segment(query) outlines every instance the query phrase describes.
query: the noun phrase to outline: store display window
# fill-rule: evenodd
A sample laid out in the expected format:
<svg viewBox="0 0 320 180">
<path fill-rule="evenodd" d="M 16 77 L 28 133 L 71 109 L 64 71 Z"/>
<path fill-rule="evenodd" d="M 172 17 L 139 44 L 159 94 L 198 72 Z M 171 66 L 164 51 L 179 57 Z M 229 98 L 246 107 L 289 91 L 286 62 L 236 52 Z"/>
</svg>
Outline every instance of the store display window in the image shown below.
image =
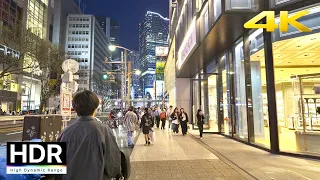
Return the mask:
<svg viewBox="0 0 320 180">
<path fill-rule="evenodd" d="M 249 32 L 250 50 L 250 67 L 252 94 L 252 108 L 253 114 L 254 134 L 254 138 L 252 142 L 250 142 L 270 149 L 270 134 L 269 123 L 268 108 L 267 89 L 266 74 L 264 50 L 264 43 L 263 30 L 259 29 Z"/>
<path fill-rule="evenodd" d="M 315 155 L 320 155 L 320 96 L 319 92 L 320 82 L 320 32 L 316 30 L 319 26 L 320 18 L 320 6 L 308 9 L 311 13 L 303 18 L 301 23 L 307 24 L 310 28 L 316 29 L 311 33 L 307 33 L 297 32 L 285 35 L 278 32 L 273 32 L 273 50 L 274 66 L 276 89 L 277 108 L 278 122 L 279 140 L 280 151 L 286 152 L 301 153 Z M 296 12 L 289 12 L 289 15 Z"/>
</svg>

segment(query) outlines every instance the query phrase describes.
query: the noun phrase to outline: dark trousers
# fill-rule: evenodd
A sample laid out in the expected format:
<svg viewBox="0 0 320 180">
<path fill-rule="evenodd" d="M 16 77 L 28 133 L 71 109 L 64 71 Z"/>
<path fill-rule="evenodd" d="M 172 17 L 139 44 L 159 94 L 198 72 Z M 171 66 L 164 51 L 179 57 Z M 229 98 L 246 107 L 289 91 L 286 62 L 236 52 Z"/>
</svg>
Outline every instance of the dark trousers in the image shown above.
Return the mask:
<svg viewBox="0 0 320 180">
<path fill-rule="evenodd" d="M 156 116 L 156 127 L 159 128 L 160 124 L 160 117 L 158 116 Z"/>
<path fill-rule="evenodd" d="M 161 128 L 161 129 L 165 129 L 166 119 L 162 119 L 164 120 L 160 120 L 162 121 Z"/>
<path fill-rule="evenodd" d="M 173 132 L 178 133 L 179 133 L 179 124 L 176 124 L 172 123 L 172 128 Z"/>
<path fill-rule="evenodd" d="M 187 133 L 187 121 L 181 121 L 181 127 L 183 136 L 184 135 Z"/>
<path fill-rule="evenodd" d="M 199 131 L 200 133 L 200 137 L 202 137 L 203 133 L 203 124 L 198 124 Z"/>
</svg>

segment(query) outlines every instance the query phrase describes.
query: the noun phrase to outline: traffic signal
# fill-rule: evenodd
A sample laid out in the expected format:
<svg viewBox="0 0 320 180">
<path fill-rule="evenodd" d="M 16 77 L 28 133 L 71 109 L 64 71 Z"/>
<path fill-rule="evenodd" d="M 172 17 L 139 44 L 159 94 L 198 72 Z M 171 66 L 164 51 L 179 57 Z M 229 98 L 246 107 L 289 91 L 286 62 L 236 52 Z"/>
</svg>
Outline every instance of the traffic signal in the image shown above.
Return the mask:
<svg viewBox="0 0 320 180">
<path fill-rule="evenodd" d="M 103 74 L 103 78 L 104 80 L 108 79 L 108 75 L 107 74 Z"/>
</svg>

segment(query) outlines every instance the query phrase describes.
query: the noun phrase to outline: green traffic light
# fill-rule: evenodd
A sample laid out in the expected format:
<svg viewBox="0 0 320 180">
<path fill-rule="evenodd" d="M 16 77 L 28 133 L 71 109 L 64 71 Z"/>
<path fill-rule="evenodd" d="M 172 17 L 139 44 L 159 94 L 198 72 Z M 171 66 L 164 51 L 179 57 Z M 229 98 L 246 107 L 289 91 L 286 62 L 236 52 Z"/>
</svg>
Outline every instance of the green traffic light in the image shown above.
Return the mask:
<svg viewBox="0 0 320 180">
<path fill-rule="evenodd" d="M 107 79 L 108 77 L 108 75 L 104 74 L 103 77 L 103 79 Z"/>
</svg>

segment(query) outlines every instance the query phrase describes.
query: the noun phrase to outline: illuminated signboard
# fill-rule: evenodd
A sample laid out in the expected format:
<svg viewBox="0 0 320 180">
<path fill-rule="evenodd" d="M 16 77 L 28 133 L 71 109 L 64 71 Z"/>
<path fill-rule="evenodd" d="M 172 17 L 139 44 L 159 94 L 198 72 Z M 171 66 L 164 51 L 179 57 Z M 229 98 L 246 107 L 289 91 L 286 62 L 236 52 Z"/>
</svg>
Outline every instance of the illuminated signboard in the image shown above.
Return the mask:
<svg viewBox="0 0 320 180">
<path fill-rule="evenodd" d="M 196 38 L 196 18 L 194 17 L 187 33 L 182 43 L 178 52 L 178 56 L 177 67 L 180 69 L 182 65 L 183 65 L 190 53 L 194 48 L 197 43 Z"/>
<path fill-rule="evenodd" d="M 155 47 L 155 55 L 159 57 L 168 56 L 169 48 L 168 47 L 164 47 L 159 46 Z"/>
</svg>

